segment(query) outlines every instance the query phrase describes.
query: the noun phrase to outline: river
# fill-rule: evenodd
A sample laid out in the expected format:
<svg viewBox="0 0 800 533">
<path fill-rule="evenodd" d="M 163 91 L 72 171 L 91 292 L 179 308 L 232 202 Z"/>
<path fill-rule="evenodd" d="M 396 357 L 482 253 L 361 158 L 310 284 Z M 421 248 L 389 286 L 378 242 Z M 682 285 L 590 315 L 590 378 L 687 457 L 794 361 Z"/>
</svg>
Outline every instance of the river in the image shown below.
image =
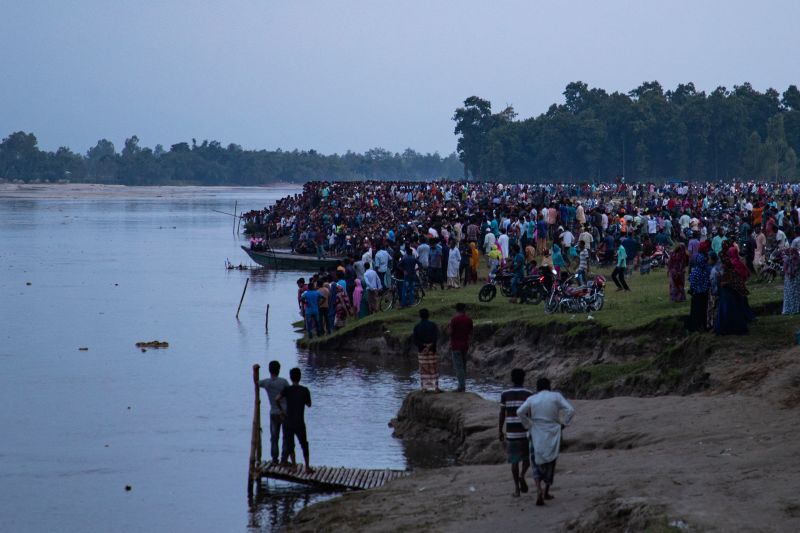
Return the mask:
<svg viewBox="0 0 800 533">
<path fill-rule="evenodd" d="M 245 240 L 232 232 L 232 218 L 211 210 L 258 209 L 297 189 L 196 189 L 161 195 L 156 187 L 140 194 L 51 197 L 34 192 L 30 196 L 0 197 L 0 349 L 0 514 L 3 532 L 96 531 L 275 531 L 304 506 L 336 495 L 280 482 L 264 481 L 256 505 L 247 505 L 246 485 L 252 411 L 252 364 L 280 360 L 284 377 L 290 368 L 298 365 L 314 401 L 307 413 L 312 464 L 377 468 L 435 466 L 449 461 L 444 453 L 408 448 L 392 437 L 388 424 L 407 392 L 418 386 L 414 359 L 355 356 L 342 353 L 310 354 L 298 349 L 291 323 L 298 319 L 295 279 L 308 273 L 225 270 L 224 262 L 249 262 L 239 247 Z M 156 339 L 169 342 L 169 349 L 140 351 L 134 343 Z M 250 281 L 238 321 L 234 316 L 247 277 Z M 265 332 L 265 308 L 270 303 L 269 330 Z M 443 387 L 454 387 L 446 377 Z"/>
</svg>

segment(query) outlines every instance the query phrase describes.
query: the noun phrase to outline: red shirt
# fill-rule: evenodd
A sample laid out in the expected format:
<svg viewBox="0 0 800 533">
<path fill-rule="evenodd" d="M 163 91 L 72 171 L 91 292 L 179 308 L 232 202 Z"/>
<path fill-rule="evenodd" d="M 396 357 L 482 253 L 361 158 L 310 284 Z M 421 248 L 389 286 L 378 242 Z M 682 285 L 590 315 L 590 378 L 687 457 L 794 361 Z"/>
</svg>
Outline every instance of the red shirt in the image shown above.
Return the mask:
<svg viewBox="0 0 800 533">
<path fill-rule="evenodd" d="M 473 322 L 471 318 L 465 314 L 456 314 L 451 320 L 449 325 L 450 329 L 450 346 L 452 350 L 459 351 L 467 351 L 469 346 L 469 338 L 473 328 Z"/>
</svg>

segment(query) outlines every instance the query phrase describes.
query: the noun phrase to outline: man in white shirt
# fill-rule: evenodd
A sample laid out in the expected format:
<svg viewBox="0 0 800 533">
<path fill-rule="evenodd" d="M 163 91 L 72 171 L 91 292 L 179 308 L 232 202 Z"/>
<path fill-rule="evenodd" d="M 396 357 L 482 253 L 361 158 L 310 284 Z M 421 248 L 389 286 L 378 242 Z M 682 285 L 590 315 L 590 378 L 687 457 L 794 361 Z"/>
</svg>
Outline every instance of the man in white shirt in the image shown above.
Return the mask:
<svg viewBox="0 0 800 533">
<path fill-rule="evenodd" d="M 507 234 L 505 229 L 502 229 L 500 235 L 497 239 L 497 243 L 502 255 L 503 259 L 507 259 L 509 256 L 509 238 Z"/>
<path fill-rule="evenodd" d="M 571 405 L 560 393 L 551 391 L 550 381 L 546 378 L 540 378 L 537 382 L 537 394 L 529 397 L 517 410 L 517 415 L 529 432 L 533 449 L 534 477 L 538 492 L 536 506 L 544 505 L 544 501 L 553 498 L 549 493 L 549 489 L 553 482 L 556 463 L 559 454 L 562 428 L 568 426 L 574 414 L 574 409 Z"/>
<path fill-rule="evenodd" d="M 496 239 L 495 235 L 491 232 L 490 228 L 487 227 L 484 242 L 484 248 L 485 254 L 491 253 L 492 248 L 496 243 Z"/>
<path fill-rule="evenodd" d="M 373 263 L 373 253 L 371 247 L 368 247 L 364 253 L 363 252 L 361 260 L 366 264 L 367 263 Z"/>
<path fill-rule="evenodd" d="M 583 230 L 580 234 L 578 240 L 585 243 L 584 244 L 587 251 L 591 249 L 591 246 L 593 242 L 593 238 L 592 234 L 588 231 L 588 226 L 584 226 Z"/>
</svg>

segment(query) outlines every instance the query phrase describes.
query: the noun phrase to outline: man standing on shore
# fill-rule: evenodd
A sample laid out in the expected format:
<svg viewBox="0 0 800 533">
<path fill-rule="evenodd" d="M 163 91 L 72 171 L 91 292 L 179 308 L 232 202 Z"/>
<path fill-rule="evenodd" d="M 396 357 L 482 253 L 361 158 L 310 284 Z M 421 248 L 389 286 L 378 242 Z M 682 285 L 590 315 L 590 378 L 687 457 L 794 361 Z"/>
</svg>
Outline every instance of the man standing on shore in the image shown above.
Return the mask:
<svg viewBox="0 0 800 533">
<path fill-rule="evenodd" d="M 473 321 L 466 313 L 466 307 L 464 303 L 457 303 L 455 307 L 457 313 L 451 319 L 449 326 L 451 354 L 454 368 L 458 382 L 458 392 L 465 392 L 466 361 L 470 338 L 473 328 Z"/>
<path fill-rule="evenodd" d="M 370 263 L 365 263 L 365 268 L 366 268 L 364 276 L 366 286 L 369 311 L 370 314 L 378 312 L 378 306 L 379 294 L 381 286 L 378 274 L 371 267 Z"/>
<path fill-rule="evenodd" d="M 314 472 L 310 465 L 309 449 L 304 414 L 305 407 L 311 407 L 312 403 L 309 389 L 304 386 L 300 385 L 301 373 L 300 368 L 292 368 L 289 373 L 292 384 L 287 386 L 278 396 L 276 400 L 282 410 L 282 401 L 286 405 L 284 421 L 284 445 L 280 464 L 288 465 L 288 458 L 293 457 L 292 467 L 296 467 L 294 460 L 295 436 L 300 443 L 304 458 L 306 472 L 310 473 Z"/>
<path fill-rule="evenodd" d="M 279 377 L 280 365 L 278 361 L 272 360 L 268 366 L 270 377 L 259 381 L 259 386 L 266 390 L 270 405 L 270 430 L 271 458 L 273 464 L 277 464 L 279 459 L 279 446 L 278 444 L 283 424 L 283 413 L 286 409 L 286 402 L 283 398 L 280 405 L 277 399 L 290 384 L 283 378 Z M 284 431 L 284 450 L 287 446 L 286 441 L 286 436 Z"/>
<path fill-rule="evenodd" d="M 424 308 L 419 311 L 420 322 L 417 323 L 413 331 L 413 341 L 418 350 L 418 359 L 421 387 L 422 391 L 429 391 L 440 392 L 438 381 L 439 377 L 438 362 L 436 349 L 438 341 L 438 328 L 436 324 L 429 320 L 429 310 Z"/>
<path fill-rule="evenodd" d="M 513 497 L 520 497 L 520 492 L 527 493 L 528 487 L 525 479 L 525 475 L 530 465 L 530 455 L 528 435 L 517 414 L 517 409 L 532 395 L 531 391 L 523 387 L 525 378 L 525 370 L 516 368 L 511 371 L 512 388 L 503 391 L 501 395 L 501 407 L 499 417 L 499 441 L 506 441 L 508 456 L 508 460 L 510 464 L 515 487 Z M 522 465 L 522 470 L 518 469 L 520 461 Z"/>
<path fill-rule="evenodd" d="M 553 499 L 549 492 L 550 487 L 553 483 L 556 463 L 559 454 L 562 429 L 569 424 L 574 414 L 574 409 L 571 405 L 560 393 L 551 391 L 550 381 L 546 378 L 540 378 L 537 382 L 537 393 L 527 399 L 517 411 L 517 415 L 524 426 L 528 428 L 533 448 L 534 477 L 537 488 L 537 506 L 544 505 L 545 500 Z"/>
</svg>

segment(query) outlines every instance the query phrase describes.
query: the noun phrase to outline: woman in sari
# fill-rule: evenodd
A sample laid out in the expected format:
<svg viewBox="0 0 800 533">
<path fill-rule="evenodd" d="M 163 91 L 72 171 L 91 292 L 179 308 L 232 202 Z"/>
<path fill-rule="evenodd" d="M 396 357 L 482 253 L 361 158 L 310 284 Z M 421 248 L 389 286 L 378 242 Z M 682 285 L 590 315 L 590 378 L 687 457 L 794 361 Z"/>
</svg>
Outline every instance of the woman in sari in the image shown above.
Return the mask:
<svg viewBox="0 0 800 533">
<path fill-rule="evenodd" d="M 717 335 L 738 334 L 748 334 L 748 323 L 754 319 L 747 300 L 748 290 L 746 286 L 746 282 L 749 275 L 749 271 L 739 258 L 737 250 L 731 246 L 721 257 L 723 268 L 720 282 L 717 315 L 715 321 L 714 330 Z"/>
<path fill-rule="evenodd" d="M 329 285 L 328 307 L 327 309 L 328 315 L 328 325 L 330 329 L 329 333 L 333 333 L 335 329 L 337 302 L 338 296 L 340 292 L 343 292 L 338 284 L 332 281 Z"/>
<path fill-rule="evenodd" d="M 709 254 L 709 258 L 708 262 L 710 267 L 708 301 L 706 329 L 711 331 L 714 327 L 714 323 L 717 309 L 717 303 L 719 292 L 720 280 L 722 272 L 722 266 L 718 255 L 712 250 Z"/>
<path fill-rule="evenodd" d="M 361 317 L 360 313 L 362 301 L 363 293 L 363 288 L 360 279 L 356 278 L 355 281 L 355 286 L 353 292 L 353 299 L 354 317 Z"/>
<path fill-rule="evenodd" d="M 706 256 L 704 252 L 698 252 L 692 260 L 692 267 L 689 274 L 689 292 L 691 296 L 691 300 L 690 313 L 686 325 L 686 329 L 691 332 L 700 332 L 706 330 L 709 297 L 710 275 L 710 268 Z"/>
<path fill-rule="evenodd" d="M 688 256 L 685 245 L 680 243 L 670 255 L 668 262 L 669 290 L 670 294 L 670 299 L 674 302 L 682 302 L 686 300 L 684 289 L 685 285 L 685 271 L 688 265 Z"/>
<path fill-rule="evenodd" d="M 480 256 L 475 242 L 471 241 L 469 244 L 469 278 L 473 283 L 477 283 L 477 272 L 479 261 Z"/>
<path fill-rule="evenodd" d="M 787 315 L 800 313 L 800 241 L 795 240 L 799 245 L 787 248 L 782 251 L 784 275 L 784 301 L 782 314 Z"/>
<path fill-rule="evenodd" d="M 342 289 L 340 285 L 339 288 L 336 292 L 335 303 L 335 310 L 334 329 L 339 329 L 345 326 L 348 315 L 352 315 L 352 309 L 350 300 L 345 289 Z"/>
</svg>

